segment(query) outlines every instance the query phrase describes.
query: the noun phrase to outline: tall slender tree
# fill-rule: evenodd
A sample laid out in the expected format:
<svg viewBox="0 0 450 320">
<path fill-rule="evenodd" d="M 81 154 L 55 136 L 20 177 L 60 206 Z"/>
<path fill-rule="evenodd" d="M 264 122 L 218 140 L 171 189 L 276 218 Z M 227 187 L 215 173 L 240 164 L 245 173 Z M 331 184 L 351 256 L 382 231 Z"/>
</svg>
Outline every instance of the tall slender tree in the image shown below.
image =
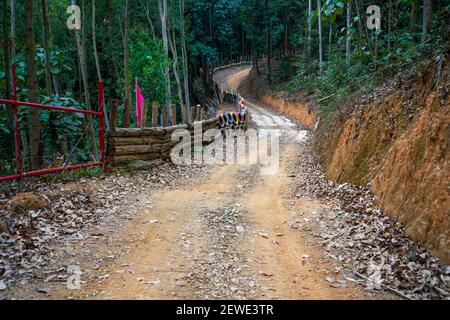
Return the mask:
<svg viewBox="0 0 450 320">
<path fill-rule="evenodd" d="M 77 50 L 79 58 L 79 68 L 81 75 L 84 94 L 84 99 L 87 110 L 92 110 L 91 104 L 91 100 L 89 88 L 86 49 L 85 45 L 86 45 L 85 37 L 86 21 L 85 16 L 87 12 L 82 10 L 83 17 L 81 26 L 82 32 L 80 35 L 80 30 L 75 29 L 75 36 L 77 44 Z M 90 139 L 91 152 L 95 158 L 99 157 L 98 150 L 96 142 L 96 134 L 95 136 L 92 120 L 92 115 L 87 114 L 85 118 L 87 122 L 87 127 L 88 135 Z M 75 5 L 77 4 L 77 0 L 72 0 L 72 4 Z M 82 0 L 84 6 L 86 0 Z"/>
<path fill-rule="evenodd" d="M 16 38 L 16 26 L 15 28 L 16 22 L 16 15 L 15 4 L 15 0 L 10 0 L 10 14 L 11 34 L 11 59 L 14 60 L 16 55 L 16 44 L 15 46 L 16 41 L 15 36 Z"/>
<path fill-rule="evenodd" d="M 392 50 L 392 29 L 393 11 L 393 4 L 392 0 L 388 0 L 388 34 L 387 38 L 388 52 L 391 52 Z"/>
<path fill-rule="evenodd" d="M 93 47 L 95 63 L 96 64 L 97 76 L 99 81 L 103 81 L 100 65 L 97 47 L 96 25 L 96 0 L 92 0 L 92 31 Z"/>
<path fill-rule="evenodd" d="M 8 33 L 8 2 L 3 0 L 2 7 L 2 25 L 3 35 L 2 33 L 3 41 L 2 47 L 3 49 L 3 54 L 5 73 L 5 88 L 6 86 L 5 94 L 5 98 L 8 99 L 11 97 L 11 93 L 10 68 L 11 63 L 10 54 L 10 39 Z"/>
<path fill-rule="evenodd" d="M 10 52 L 11 50 L 11 62 L 15 63 L 16 57 L 16 17 L 15 0 L 10 0 L 10 24 L 11 44 L 10 42 L 11 47 Z M 27 134 L 25 130 L 20 130 L 20 137 L 22 148 L 23 159 L 28 162 L 29 159 L 29 143 Z"/>
<path fill-rule="evenodd" d="M 173 15 L 170 21 L 169 36 L 169 44 L 172 55 L 173 61 L 173 72 L 176 82 L 178 94 L 179 101 L 181 109 L 182 118 L 182 122 L 185 123 L 187 122 L 184 101 L 179 71 L 179 63 L 177 46 L 176 39 L 174 24 L 173 19 Z"/>
<path fill-rule="evenodd" d="M 128 127 L 130 123 L 130 111 L 131 107 L 130 88 L 129 60 L 129 48 L 128 50 L 129 42 L 129 27 L 130 5 L 130 0 L 125 0 L 125 16 L 124 23 L 123 42 L 124 64 L 124 107 L 122 123 L 123 127 Z"/>
<path fill-rule="evenodd" d="M 5 96 L 2 98 L 11 99 L 11 85 L 10 68 L 11 64 L 10 49 L 10 39 L 8 33 L 8 2 L 4 0 L 2 7 L 3 16 L 2 14 L 3 42 L 3 54 L 5 71 Z M 7 149 L 10 150 L 11 154 L 14 154 L 15 149 L 13 141 L 13 135 L 9 135 L 9 137 L 6 142 L 7 144 Z M 13 127 L 12 123 L 13 117 L 11 108 L 7 108 L 7 112 L 8 126 L 11 132 L 13 131 Z"/>
<path fill-rule="evenodd" d="M 323 66 L 323 49 L 322 30 L 322 13 L 321 0 L 317 0 L 317 10 L 318 24 L 319 44 L 319 64 L 320 72 L 322 72 Z"/>
<path fill-rule="evenodd" d="M 409 28 L 411 33 L 415 33 L 417 28 L 418 12 L 418 0 L 411 0 L 410 19 L 410 26 Z"/>
<path fill-rule="evenodd" d="M 432 19 L 432 0 L 424 0 L 423 3 L 423 17 L 422 36 L 422 42 L 426 41 Z"/>
<path fill-rule="evenodd" d="M 38 84 L 35 59 L 35 40 L 33 18 L 33 14 L 34 10 L 33 5 L 33 0 L 24 0 L 25 35 L 25 52 L 27 83 L 29 101 L 36 103 L 38 102 Z M 38 169 L 42 167 L 43 161 L 43 151 L 42 136 L 40 118 L 40 110 L 35 108 L 29 108 L 28 113 L 30 124 L 30 147 L 31 165 L 33 169 Z"/>
<path fill-rule="evenodd" d="M 52 81 L 50 69 L 50 38 L 49 31 L 48 8 L 48 0 L 41 0 L 41 21 L 43 33 L 43 42 L 45 54 L 45 74 L 46 92 L 47 96 L 51 96 L 52 92 Z"/>
<path fill-rule="evenodd" d="M 308 3 L 308 8 L 307 27 L 307 48 L 308 62 L 312 61 L 311 60 L 311 42 L 312 24 L 312 0 L 309 0 Z"/>
<path fill-rule="evenodd" d="M 147 4 L 143 4 L 145 3 L 141 0 L 140 1 L 140 3 L 142 7 L 143 7 L 148 21 L 150 26 L 153 39 L 156 39 L 156 35 L 155 30 L 152 19 L 151 19 L 150 15 L 150 11 L 148 2 L 147 0 Z"/>
<path fill-rule="evenodd" d="M 272 70 L 272 25 L 271 20 L 272 20 L 270 16 L 271 14 L 269 4 L 269 0 L 266 0 L 266 12 L 267 18 L 266 16 L 267 42 L 267 63 L 268 79 L 270 83 L 272 76 L 272 74 L 271 76 Z"/>
<path fill-rule="evenodd" d="M 169 50 L 168 27 L 168 11 L 167 0 L 158 0 L 161 24 L 162 36 L 165 54 L 167 58 L 169 55 Z M 167 112 L 169 116 L 169 120 L 173 118 L 172 114 L 171 101 L 171 88 L 170 73 L 170 69 L 168 65 L 165 65 L 164 70 L 166 81 L 166 106 Z"/>
<path fill-rule="evenodd" d="M 346 13 L 346 25 L 347 29 L 346 40 L 346 60 L 347 64 L 350 62 L 351 48 L 351 2 L 350 0 L 347 0 Z"/>
<path fill-rule="evenodd" d="M 189 122 L 193 120 L 188 118 L 191 114 L 190 110 L 191 106 L 190 105 L 190 96 L 189 77 L 188 62 L 187 47 L 186 38 L 185 15 L 185 0 L 180 0 L 180 21 L 181 43 L 182 56 L 183 72 L 184 92 L 186 108 L 187 115 L 188 113 L 187 120 Z"/>
<path fill-rule="evenodd" d="M 289 54 L 289 19 L 287 10 L 286 8 L 283 14 L 284 20 L 284 28 L 283 47 L 283 53 L 284 57 L 287 57 Z"/>
</svg>

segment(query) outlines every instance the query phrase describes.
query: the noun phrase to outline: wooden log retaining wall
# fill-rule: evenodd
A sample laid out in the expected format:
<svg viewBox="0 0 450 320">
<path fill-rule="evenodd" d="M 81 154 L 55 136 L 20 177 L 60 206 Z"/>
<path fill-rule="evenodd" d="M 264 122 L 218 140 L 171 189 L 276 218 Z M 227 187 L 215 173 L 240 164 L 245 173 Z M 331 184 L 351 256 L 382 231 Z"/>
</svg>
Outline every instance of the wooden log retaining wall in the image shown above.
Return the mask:
<svg viewBox="0 0 450 320">
<path fill-rule="evenodd" d="M 168 127 L 134 128 L 116 128 L 110 132 L 108 139 L 109 153 L 108 158 L 110 162 L 109 165 L 115 166 L 128 164 L 134 161 L 140 160 L 145 161 L 149 161 L 161 159 L 170 159 L 171 151 L 180 141 L 172 142 L 172 136 L 173 132 L 179 129 L 189 130 L 191 134 L 192 143 L 194 139 L 194 124 L 185 124 Z M 202 126 L 202 132 L 216 127 L 217 121 L 216 118 L 199 122 Z"/>
</svg>

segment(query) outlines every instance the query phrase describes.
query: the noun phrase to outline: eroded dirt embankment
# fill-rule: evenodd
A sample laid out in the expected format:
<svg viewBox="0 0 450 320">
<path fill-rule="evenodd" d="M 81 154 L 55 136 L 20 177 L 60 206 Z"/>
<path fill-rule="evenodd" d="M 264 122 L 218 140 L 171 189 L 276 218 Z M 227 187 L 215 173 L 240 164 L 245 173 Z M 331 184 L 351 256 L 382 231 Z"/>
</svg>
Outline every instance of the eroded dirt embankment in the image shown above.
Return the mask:
<svg viewBox="0 0 450 320">
<path fill-rule="evenodd" d="M 449 156 L 450 126 L 449 73 L 448 58 L 443 57 L 428 65 L 419 73 L 407 79 L 393 80 L 363 98 L 357 103 L 350 103 L 336 112 L 333 121 L 324 124 L 317 130 L 314 141 L 314 149 L 322 156 L 324 168 L 328 179 L 360 185 L 370 184 L 379 204 L 387 215 L 400 222 L 412 238 L 423 243 L 447 264 L 450 263 L 450 201 L 448 196 L 450 176 Z M 272 107 L 291 116 L 310 128 L 314 128 L 318 119 L 307 103 L 290 102 L 284 93 L 274 93 L 267 85 L 263 76 L 257 77 L 253 70 L 247 82 L 247 91 Z"/>
<path fill-rule="evenodd" d="M 431 63 L 418 74 L 407 80 L 396 80 L 380 88 L 365 99 L 349 116 L 321 128 L 316 138 L 315 148 L 323 155 L 328 178 L 333 180 L 358 184 L 371 184 L 372 192 L 376 195 L 378 203 L 383 207 L 386 214 L 400 222 L 412 238 L 423 243 L 446 263 L 450 263 L 450 202 L 448 197 L 450 176 L 449 156 L 450 118 L 450 101 L 448 93 L 450 89 L 448 60 L 444 58 L 435 63 Z"/>
<path fill-rule="evenodd" d="M 286 92 L 273 92 L 267 84 L 266 85 L 265 77 L 258 77 L 254 71 L 252 71 L 249 76 L 245 84 L 245 90 L 252 96 L 256 98 L 260 101 L 272 107 L 280 112 L 289 116 L 311 129 L 313 129 L 318 121 L 318 117 L 316 115 L 307 103 L 303 103 L 296 100 L 289 100 Z"/>
</svg>

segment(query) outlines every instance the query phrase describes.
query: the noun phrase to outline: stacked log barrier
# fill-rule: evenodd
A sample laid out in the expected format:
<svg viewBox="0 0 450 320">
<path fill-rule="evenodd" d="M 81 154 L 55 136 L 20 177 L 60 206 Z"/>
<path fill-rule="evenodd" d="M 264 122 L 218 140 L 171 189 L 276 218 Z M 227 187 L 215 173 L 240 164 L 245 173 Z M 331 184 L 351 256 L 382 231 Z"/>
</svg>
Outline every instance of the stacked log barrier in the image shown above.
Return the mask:
<svg viewBox="0 0 450 320">
<path fill-rule="evenodd" d="M 113 166 L 121 165 L 125 165 L 139 160 L 144 161 L 163 160 L 170 159 L 171 151 L 180 141 L 172 142 L 172 134 L 177 130 L 182 129 L 190 131 L 192 142 L 194 141 L 194 125 L 201 125 L 202 129 L 202 133 L 210 129 L 217 128 L 217 118 L 198 122 L 191 124 L 186 124 L 167 127 L 137 128 L 117 128 L 111 133 L 109 141 L 110 145 L 109 149 L 112 154 L 107 158 L 111 159 Z"/>
</svg>

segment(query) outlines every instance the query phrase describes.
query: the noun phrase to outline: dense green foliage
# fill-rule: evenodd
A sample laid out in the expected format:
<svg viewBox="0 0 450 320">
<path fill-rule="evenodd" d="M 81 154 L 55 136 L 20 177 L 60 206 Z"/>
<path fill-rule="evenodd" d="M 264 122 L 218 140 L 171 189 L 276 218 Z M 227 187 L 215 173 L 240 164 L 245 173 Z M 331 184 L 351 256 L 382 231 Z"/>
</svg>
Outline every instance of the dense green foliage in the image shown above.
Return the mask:
<svg viewBox="0 0 450 320">
<path fill-rule="evenodd" d="M 415 27 L 411 28 L 411 20 L 410 11 L 411 1 L 392 1 L 394 7 L 391 12 L 392 17 L 386 16 L 389 12 L 389 2 L 381 4 L 383 17 L 381 30 L 359 33 L 358 28 L 359 18 L 354 16 L 350 30 L 352 47 L 350 60 L 346 62 L 345 49 L 345 44 L 347 36 L 345 21 L 336 20 L 338 25 L 335 41 L 328 43 L 326 50 L 327 54 L 324 62 L 323 71 L 320 73 L 316 60 L 309 64 L 306 52 L 301 53 L 290 60 L 289 76 L 283 73 L 283 68 L 279 69 L 279 83 L 276 88 L 293 92 L 298 91 L 313 94 L 320 102 L 322 115 L 327 116 L 342 102 L 346 100 L 350 93 L 359 95 L 369 92 L 388 77 L 400 72 L 406 75 L 413 72 L 430 58 L 449 51 L 449 12 L 450 6 L 444 1 L 434 1 L 433 19 L 427 36 L 421 41 L 421 29 L 420 20 L 416 21 Z M 391 22 L 390 33 L 388 30 L 389 18 Z M 338 17 L 344 13 L 340 10 Z M 328 20 L 328 24 L 336 23 Z M 283 81 L 288 77 L 290 81 Z"/>
</svg>

